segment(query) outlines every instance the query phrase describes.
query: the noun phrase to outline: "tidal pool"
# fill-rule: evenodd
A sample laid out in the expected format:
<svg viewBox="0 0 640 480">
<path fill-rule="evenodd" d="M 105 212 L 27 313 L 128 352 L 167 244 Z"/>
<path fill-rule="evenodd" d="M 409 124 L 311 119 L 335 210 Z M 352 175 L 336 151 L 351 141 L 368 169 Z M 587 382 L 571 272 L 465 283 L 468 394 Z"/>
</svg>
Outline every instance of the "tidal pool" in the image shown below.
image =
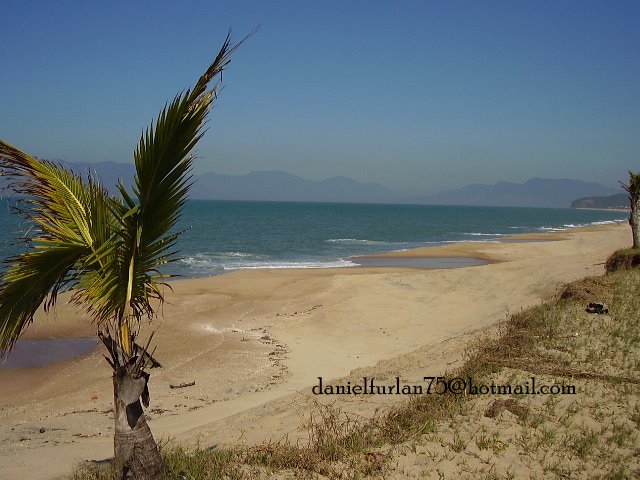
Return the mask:
<svg viewBox="0 0 640 480">
<path fill-rule="evenodd" d="M 432 258 L 416 257 L 355 257 L 350 260 L 363 267 L 397 267 L 440 269 L 444 269 L 468 267 L 485 265 L 490 263 L 483 259 L 472 257 L 436 257 Z"/>
<path fill-rule="evenodd" d="M 89 352 L 97 346 L 98 342 L 98 338 L 65 338 L 61 339 L 21 340 L 17 341 L 14 348 L 5 360 L 0 360 L 0 370 L 10 370 L 24 368 L 31 368 L 40 367 L 65 361 Z"/>
</svg>

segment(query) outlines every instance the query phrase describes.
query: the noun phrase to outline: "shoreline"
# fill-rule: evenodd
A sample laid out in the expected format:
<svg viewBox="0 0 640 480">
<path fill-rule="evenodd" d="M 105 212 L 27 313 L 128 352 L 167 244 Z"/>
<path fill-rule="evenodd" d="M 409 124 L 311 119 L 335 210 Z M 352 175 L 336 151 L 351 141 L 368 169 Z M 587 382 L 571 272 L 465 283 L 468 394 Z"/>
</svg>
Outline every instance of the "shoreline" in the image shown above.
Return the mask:
<svg viewBox="0 0 640 480">
<path fill-rule="evenodd" d="M 327 239 L 323 242 L 334 242 L 351 241 L 356 243 L 351 247 L 341 247 L 335 251 L 316 244 L 315 250 L 306 252 L 303 256 L 293 257 L 280 253 L 273 256 L 249 249 L 245 251 L 236 251 L 236 247 L 230 247 L 229 252 L 209 252 L 205 247 L 202 252 L 185 254 L 185 264 L 176 269 L 175 272 L 182 271 L 186 278 L 205 278 L 211 276 L 225 275 L 231 272 L 246 270 L 283 269 L 296 269 L 357 268 L 357 259 L 375 257 L 399 251 L 410 251 L 423 248 L 432 248 L 442 245 L 466 243 L 477 243 L 513 241 L 514 236 L 528 235 L 535 236 L 540 235 L 540 241 L 547 241 L 547 233 L 556 231 L 565 232 L 581 228 L 588 228 L 595 225 L 625 223 L 626 219 L 612 218 L 582 222 L 552 220 L 549 227 L 541 226 L 508 227 L 504 225 L 488 230 L 477 226 L 479 232 L 491 231 L 494 233 L 466 233 L 456 230 L 451 231 L 445 238 L 436 235 L 429 241 L 430 235 L 426 234 L 422 241 L 402 241 L 402 239 L 389 239 L 382 241 L 345 238 L 341 239 Z M 358 242 L 381 244 L 374 247 L 360 248 Z M 209 268 L 192 267 L 200 262 Z M 209 253 L 219 260 L 207 260 Z M 237 260 L 238 257 L 249 257 L 247 261 Z M 253 260 L 253 256 L 262 260 Z M 420 264 L 416 267 L 424 267 Z"/>
<path fill-rule="evenodd" d="M 550 242 L 569 239 L 564 233 L 603 228 L 619 224 L 607 224 L 601 225 L 589 225 L 563 230 L 509 235 L 496 240 L 462 241 L 397 250 L 392 250 L 373 254 L 347 257 L 349 259 L 376 259 L 399 258 L 414 259 L 464 258 L 481 260 L 486 263 L 468 266 L 477 267 L 500 262 L 498 258 L 480 250 L 482 246 L 518 242 L 528 243 L 545 241 Z M 89 328 L 88 321 L 84 324 L 77 321 L 79 316 L 86 320 L 86 314 L 62 300 L 56 306 L 56 313 L 50 316 L 40 315 L 20 338 L 27 340 L 71 339 L 87 338 L 87 336 L 95 336 L 95 328 Z M 416 267 L 395 265 L 381 266 L 354 265 L 346 267 L 331 267 L 251 268 L 231 270 L 223 274 L 169 279 L 167 283 L 172 286 L 181 282 L 202 281 L 212 281 L 219 278 L 258 272 L 315 272 L 321 275 L 324 272 L 334 274 L 364 274 L 379 270 L 383 272 L 390 270 L 445 270 L 449 267 Z M 53 317 L 55 322 L 43 319 Z"/>
<path fill-rule="evenodd" d="M 582 210 L 601 211 L 605 211 L 620 212 L 629 213 L 631 209 L 627 208 L 598 208 L 578 207 L 573 207 L 577 210 Z"/>
<path fill-rule="evenodd" d="M 352 268 L 244 270 L 218 276 L 173 281 L 155 339 L 164 369 L 151 370 L 149 422 L 156 439 L 171 437 L 185 443 L 215 444 L 242 440 L 251 442 L 297 432 L 298 415 L 312 399 L 309 388 L 320 376 L 329 381 L 349 376 L 404 377 L 439 374 L 460 360 L 465 343 L 475 335 L 492 329 L 508 312 L 541 302 L 567 281 L 604 271 L 601 263 L 614 250 L 629 243 L 628 225 L 604 225 L 541 234 L 555 241 L 501 242 L 472 242 L 381 254 L 386 257 L 395 255 L 474 256 L 492 260 L 487 265 L 455 269 L 377 268 Z M 109 370 L 98 349 L 87 356 L 26 372 L 0 371 L 3 396 L 0 402 L 0 466 L 7 475 L 25 478 L 44 478 L 65 473 L 81 459 L 100 459 L 112 456 L 111 382 Z M 95 331 L 66 305 L 59 305 L 55 320 L 39 317 L 26 338 L 94 335 Z M 172 390 L 168 385 L 196 381 L 193 387 Z"/>
</svg>

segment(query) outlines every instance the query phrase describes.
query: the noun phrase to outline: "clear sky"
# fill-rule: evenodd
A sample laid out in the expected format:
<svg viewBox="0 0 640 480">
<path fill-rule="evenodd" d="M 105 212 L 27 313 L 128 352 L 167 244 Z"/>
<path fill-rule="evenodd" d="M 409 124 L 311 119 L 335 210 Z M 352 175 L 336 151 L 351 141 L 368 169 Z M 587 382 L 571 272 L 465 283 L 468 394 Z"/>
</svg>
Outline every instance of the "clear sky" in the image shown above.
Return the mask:
<svg viewBox="0 0 640 480">
<path fill-rule="evenodd" d="M 197 172 L 242 173 L 258 170 L 282 170 L 316 180 L 341 175 L 384 184 L 403 193 L 422 194 L 473 183 L 522 182 L 532 177 L 573 178 L 615 186 L 629 169 L 640 170 L 640 5 L 639 1 L 510 1 L 329 1 L 146 1 L 19 1 L 4 1 L 0 45 L 0 137 L 36 156 L 73 161 L 132 161 L 132 153 L 142 131 L 172 96 L 193 84 L 215 55 L 229 27 L 237 40 L 260 24 L 259 31 L 237 52 L 225 77 L 225 86 L 198 151 Z"/>
</svg>

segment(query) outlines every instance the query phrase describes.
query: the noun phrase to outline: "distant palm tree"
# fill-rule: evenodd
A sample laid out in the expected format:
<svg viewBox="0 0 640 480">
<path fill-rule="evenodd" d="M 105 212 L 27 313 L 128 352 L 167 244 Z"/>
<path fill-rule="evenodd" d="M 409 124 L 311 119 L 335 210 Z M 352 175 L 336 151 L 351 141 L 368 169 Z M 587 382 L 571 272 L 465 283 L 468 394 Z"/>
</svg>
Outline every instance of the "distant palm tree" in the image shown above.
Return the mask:
<svg viewBox="0 0 640 480">
<path fill-rule="evenodd" d="M 629 222 L 632 230 L 633 244 L 633 248 L 640 248 L 640 220 L 639 216 L 640 202 L 640 173 L 629 171 L 629 181 L 627 184 L 620 182 L 622 186 L 627 192 L 629 196 L 630 206 L 630 213 Z"/>
<path fill-rule="evenodd" d="M 158 268 L 174 259 L 177 234 L 172 232 L 186 200 L 191 178 L 192 150 L 204 133 L 203 127 L 220 82 L 209 89 L 210 82 L 221 73 L 230 61 L 230 56 L 242 42 L 232 46 L 228 35 L 214 61 L 192 89 L 177 95 L 142 136 L 134 154 L 136 171 L 133 191 L 129 192 L 121 182 L 118 186 L 120 197 L 113 196 L 92 177 L 87 181 L 56 163 L 37 159 L 0 140 L 0 167 L 3 176 L 9 176 L 13 190 L 22 197 L 17 210 L 35 226 L 29 232 L 32 248 L 5 261 L 0 280 L 0 350 L 9 351 L 33 318 L 41 304 L 47 310 L 55 304 L 58 294 L 64 290 L 71 290 L 73 301 L 89 312 L 110 355 L 109 362 L 113 370 L 115 431 L 114 448 L 118 478 L 160 478 L 163 468 L 157 445 L 146 422 L 141 403 L 148 407 L 149 399 L 147 368 L 159 365 L 147 351 L 151 337 L 143 348 L 137 342 L 141 318 L 154 318 L 155 312 L 151 300 L 163 301 L 162 282 L 169 276 L 159 273 Z"/>
</svg>

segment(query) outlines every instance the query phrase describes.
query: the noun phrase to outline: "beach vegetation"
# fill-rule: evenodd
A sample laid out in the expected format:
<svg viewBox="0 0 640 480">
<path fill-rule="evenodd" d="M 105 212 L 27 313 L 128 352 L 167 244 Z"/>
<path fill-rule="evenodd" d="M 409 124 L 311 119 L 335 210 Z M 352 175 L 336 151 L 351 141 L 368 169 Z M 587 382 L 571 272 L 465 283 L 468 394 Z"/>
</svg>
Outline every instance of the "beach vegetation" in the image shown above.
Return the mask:
<svg viewBox="0 0 640 480">
<path fill-rule="evenodd" d="M 616 251 L 608 257 L 605 264 L 605 268 L 607 272 L 613 272 L 619 270 L 624 270 L 640 266 L 640 248 L 629 248 L 625 249 L 621 249 Z"/>
<path fill-rule="evenodd" d="M 144 340 L 139 336 L 142 319 L 152 320 L 164 298 L 165 281 L 169 276 L 158 271 L 161 267 L 175 258 L 178 233 L 173 230 L 187 198 L 194 148 L 203 135 L 205 122 L 220 86 L 219 78 L 239 44 L 232 45 L 228 34 L 215 59 L 193 88 L 180 93 L 168 104 L 142 135 L 134 154 L 136 172 L 132 191 L 120 183 L 117 188 L 118 195 L 112 195 L 93 176 L 86 179 L 57 163 L 38 159 L 5 142 L 0 142 L 0 167 L 3 175 L 9 178 L 12 188 L 21 198 L 16 209 L 32 226 L 23 236 L 28 242 L 26 251 L 5 260 L 0 280 L 0 349 L 7 356 L 18 338 L 32 322 L 40 306 L 51 310 L 62 291 L 70 290 L 73 302 L 88 312 L 109 355 L 105 356 L 113 371 L 115 434 L 115 478 L 160 478 L 164 468 L 158 448 L 145 419 L 143 407 L 149 405 L 149 368 L 161 366 L 150 350 L 153 334 Z"/>
<path fill-rule="evenodd" d="M 623 189 L 627 192 L 630 204 L 630 213 L 629 222 L 632 232 L 633 243 L 632 247 L 635 249 L 640 249 L 640 172 L 629 171 L 629 178 L 628 183 L 620 182 Z"/>
</svg>

